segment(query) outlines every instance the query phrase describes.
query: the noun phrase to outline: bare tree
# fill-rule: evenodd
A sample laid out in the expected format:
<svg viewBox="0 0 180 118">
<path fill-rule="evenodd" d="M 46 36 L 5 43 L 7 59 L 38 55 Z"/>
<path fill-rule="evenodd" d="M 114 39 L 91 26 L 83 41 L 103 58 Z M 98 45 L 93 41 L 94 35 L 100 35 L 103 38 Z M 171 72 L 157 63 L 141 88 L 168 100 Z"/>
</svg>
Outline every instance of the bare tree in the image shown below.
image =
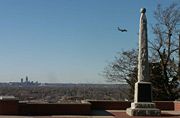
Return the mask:
<svg viewBox="0 0 180 118">
<path fill-rule="evenodd" d="M 152 28 L 155 36 L 155 38 L 154 40 L 150 42 L 151 46 L 151 51 L 154 56 L 153 57 L 155 62 L 159 62 L 161 66 L 163 78 L 163 85 L 167 95 L 169 95 L 170 99 L 174 99 L 174 96 L 170 96 L 171 95 L 177 90 L 172 89 L 176 87 L 178 83 L 177 82 L 178 77 L 177 76 L 178 67 L 177 58 L 177 52 L 179 49 L 177 34 L 176 32 L 178 27 L 177 27 L 180 22 L 180 10 L 178 6 L 178 4 L 171 4 L 170 6 L 166 8 L 162 8 L 161 5 L 158 5 L 158 6 L 154 13 L 154 16 L 157 22 Z"/>
<path fill-rule="evenodd" d="M 104 75 L 108 82 L 113 82 L 128 83 L 129 87 L 130 87 L 129 92 L 125 91 L 130 94 L 128 94 L 130 99 L 134 98 L 133 97 L 134 88 L 134 84 L 137 80 L 137 61 L 138 51 L 134 49 L 130 49 L 132 50 L 124 51 L 120 52 L 118 57 L 115 57 L 115 60 L 107 66 L 104 70 Z"/>
</svg>

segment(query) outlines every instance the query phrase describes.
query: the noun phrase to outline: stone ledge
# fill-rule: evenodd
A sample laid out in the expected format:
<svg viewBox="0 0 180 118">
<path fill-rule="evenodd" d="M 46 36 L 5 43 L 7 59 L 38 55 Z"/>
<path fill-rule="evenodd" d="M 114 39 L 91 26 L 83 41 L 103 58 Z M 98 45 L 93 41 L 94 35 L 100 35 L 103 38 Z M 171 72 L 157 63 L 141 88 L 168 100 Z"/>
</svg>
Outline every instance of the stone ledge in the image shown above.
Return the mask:
<svg viewBox="0 0 180 118">
<path fill-rule="evenodd" d="M 0 96 L 0 101 L 17 101 L 19 100 L 15 97 L 13 96 Z"/>
<path fill-rule="evenodd" d="M 131 107 L 132 109 L 135 108 L 155 108 L 156 107 L 155 103 L 151 103 L 150 101 L 150 103 L 146 102 L 140 102 L 136 103 L 131 103 Z"/>
</svg>

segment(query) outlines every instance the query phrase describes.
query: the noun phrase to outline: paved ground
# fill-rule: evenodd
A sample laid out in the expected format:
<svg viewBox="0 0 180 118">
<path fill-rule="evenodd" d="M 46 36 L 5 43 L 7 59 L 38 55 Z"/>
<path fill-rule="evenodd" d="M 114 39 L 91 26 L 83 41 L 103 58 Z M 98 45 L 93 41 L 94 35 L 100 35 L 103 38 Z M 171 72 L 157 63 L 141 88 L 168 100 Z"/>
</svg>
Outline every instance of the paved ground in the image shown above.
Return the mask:
<svg viewBox="0 0 180 118">
<path fill-rule="evenodd" d="M 126 111 L 116 110 L 108 110 L 106 111 L 94 111 L 93 110 L 92 115 L 88 116 L 84 116 L 70 115 L 66 115 L 50 116 L 0 116 L 0 118 L 146 118 L 142 116 L 140 117 L 141 116 L 136 117 L 138 116 L 134 117 L 129 116 L 124 112 Z M 176 112 L 178 111 L 174 112 L 176 111 L 162 111 L 161 116 L 157 117 L 145 117 L 148 118 L 180 118 L 180 111 Z"/>
</svg>

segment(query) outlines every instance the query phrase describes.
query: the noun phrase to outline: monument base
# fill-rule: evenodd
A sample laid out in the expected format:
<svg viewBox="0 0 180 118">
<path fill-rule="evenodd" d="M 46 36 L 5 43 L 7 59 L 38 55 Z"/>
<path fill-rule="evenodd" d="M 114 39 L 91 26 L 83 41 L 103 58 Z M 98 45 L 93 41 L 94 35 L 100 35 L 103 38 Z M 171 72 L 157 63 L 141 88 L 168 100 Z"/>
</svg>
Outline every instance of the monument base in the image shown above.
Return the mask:
<svg viewBox="0 0 180 118">
<path fill-rule="evenodd" d="M 135 83 L 135 99 L 133 103 L 131 103 L 131 107 L 129 108 L 127 108 L 126 113 L 131 116 L 158 116 L 162 113 L 161 112 L 158 108 L 157 110 L 155 103 L 152 103 L 152 92 L 151 83 L 149 82 L 139 82 Z"/>
<path fill-rule="evenodd" d="M 127 108 L 126 113 L 131 116 L 158 116 L 162 113 L 161 112 L 159 109 L 155 108 L 155 103 L 151 103 L 150 101 L 150 103 L 146 102 L 141 102 L 137 103 L 131 103 L 131 108 Z"/>
</svg>

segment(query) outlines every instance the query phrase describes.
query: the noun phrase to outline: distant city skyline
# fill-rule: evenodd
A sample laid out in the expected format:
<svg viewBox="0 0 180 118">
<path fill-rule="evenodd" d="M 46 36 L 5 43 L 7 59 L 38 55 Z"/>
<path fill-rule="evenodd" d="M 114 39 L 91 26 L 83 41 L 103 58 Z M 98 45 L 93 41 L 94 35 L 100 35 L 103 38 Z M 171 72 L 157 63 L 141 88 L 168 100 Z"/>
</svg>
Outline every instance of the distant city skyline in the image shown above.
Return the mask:
<svg viewBox="0 0 180 118">
<path fill-rule="evenodd" d="M 151 40 L 153 37 L 150 25 L 154 23 L 153 13 L 158 4 L 161 4 L 166 7 L 174 2 L 178 3 L 178 0 L 135 0 L 131 1 L 125 0 L 62 0 L 18 0 L 0 0 L 0 57 L 0 82 L 20 81 L 22 77 L 28 76 L 31 80 L 43 83 L 100 83 L 106 83 L 105 80 L 101 74 L 107 64 L 112 61 L 117 54 L 117 52 L 137 47 L 138 39 L 140 8 L 144 7 L 147 9 L 148 29 L 148 36 Z M 128 29 L 127 32 L 118 32 L 117 27 Z"/>
</svg>

